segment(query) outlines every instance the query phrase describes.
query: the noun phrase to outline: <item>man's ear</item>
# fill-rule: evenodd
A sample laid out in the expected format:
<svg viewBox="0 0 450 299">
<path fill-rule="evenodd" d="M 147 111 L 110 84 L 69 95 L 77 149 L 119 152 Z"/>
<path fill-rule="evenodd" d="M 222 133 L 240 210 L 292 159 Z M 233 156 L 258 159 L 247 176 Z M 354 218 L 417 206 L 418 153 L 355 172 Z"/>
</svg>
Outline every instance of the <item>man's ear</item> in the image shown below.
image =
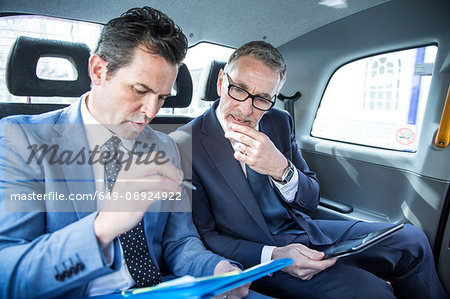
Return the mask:
<svg viewBox="0 0 450 299">
<path fill-rule="evenodd" d="M 106 79 L 107 69 L 105 60 L 97 54 L 95 54 L 90 57 L 89 62 L 89 73 L 91 80 L 94 85 L 100 85 L 102 81 L 102 80 Z"/>
<path fill-rule="evenodd" d="M 222 69 L 220 69 L 218 78 L 217 83 L 217 94 L 218 94 L 220 98 L 221 96 L 221 92 L 223 80 L 224 70 Z"/>
</svg>

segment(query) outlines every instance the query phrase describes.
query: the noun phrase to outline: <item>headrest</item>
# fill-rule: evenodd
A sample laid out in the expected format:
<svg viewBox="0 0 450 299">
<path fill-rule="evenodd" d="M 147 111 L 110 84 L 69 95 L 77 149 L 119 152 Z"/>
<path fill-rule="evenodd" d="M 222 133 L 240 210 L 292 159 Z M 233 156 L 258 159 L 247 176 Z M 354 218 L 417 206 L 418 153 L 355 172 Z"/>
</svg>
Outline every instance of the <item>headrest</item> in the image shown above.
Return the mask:
<svg viewBox="0 0 450 299">
<path fill-rule="evenodd" d="M 90 54 L 90 50 L 88 46 L 83 43 L 68 42 L 62 41 L 43 39 L 19 36 L 12 47 L 8 57 L 6 71 L 6 81 L 7 87 L 10 93 L 17 96 L 47 96 L 78 97 L 90 89 L 90 80 L 88 72 L 88 62 Z M 71 62 L 78 74 L 77 79 L 72 81 L 39 79 L 36 73 L 38 61 L 42 57 L 49 57 L 64 58 Z"/>
<path fill-rule="evenodd" d="M 214 101 L 219 98 L 217 91 L 217 82 L 220 69 L 223 69 L 227 62 L 217 61 L 213 60 L 213 61 L 202 69 L 199 81 L 199 95 L 201 100 L 206 101 Z"/>
<path fill-rule="evenodd" d="M 89 47 L 83 43 L 79 43 L 35 38 L 20 36 L 14 43 L 9 54 L 6 69 L 6 81 L 7 87 L 10 93 L 17 96 L 46 96 L 77 97 L 90 90 L 90 79 L 88 71 L 88 65 L 90 53 Z M 51 80 L 38 78 L 36 73 L 38 61 L 42 57 L 51 57 L 67 59 L 71 63 L 78 73 L 78 77 L 75 81 L 59 80 Z M 183 64 L 179 69 L 178 75 L 174 84 L 174 88 L 177 92 L 175 96 L 168 97 L 163 107 L 166 108 L 184 108 L 189 106 L 192 98 L 193 88 L 191 76 L 187 67 Z"/>
<path fill-rule="evenodd" d="M 177 77 L 174 84 L 174 88 L 176 91 L 176 95 L 167 97 L 165 102 L 162 108 L 185 108 L 189 106 L 191 102 L 193 93 L 193 85 L 191 76 L 189 71 L 186 65 L 182 64 L 179 69 Z"/>
</svg>

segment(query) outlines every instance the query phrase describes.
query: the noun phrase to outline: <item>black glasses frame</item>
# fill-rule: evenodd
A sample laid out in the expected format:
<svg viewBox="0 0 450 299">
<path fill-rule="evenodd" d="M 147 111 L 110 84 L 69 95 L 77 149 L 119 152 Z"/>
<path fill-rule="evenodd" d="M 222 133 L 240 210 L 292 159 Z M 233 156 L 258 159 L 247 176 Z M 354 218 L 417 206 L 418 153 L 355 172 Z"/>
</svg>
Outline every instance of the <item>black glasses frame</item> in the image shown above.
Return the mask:
<svg viewBox="0 0 450 299">
<path fill-rule="evenodd" d="M 253 99 L 252 100 L 252 106 L 257 109 L 263 111 L 267 111 L 269 110 L 275 105 L 276 99 L 276 95 L 272 96 L 272 99 L 275 99 L 274 101 L 258 96 L 253 95 L 244 89 L 236 85 L 231 83 L 233 81 L 227 73 L 225 73 L 227 77 L 228 81 L 228 95 L 233 99 L 239 102 L 244 102 L 249 98 Z M 246 98 L 241 100 L 239 99 L 237 99 L 230 94 L 230 91 L 232 87 L 238 88 L 248 94 Z M 254 103 L 255 99 L 256 98 L 260 98 L 265 100 L 271 103 L 271 105 L 270 107 L 266 109 L 262 109 L 258 107 L 256 107 Z"/>
</svg>

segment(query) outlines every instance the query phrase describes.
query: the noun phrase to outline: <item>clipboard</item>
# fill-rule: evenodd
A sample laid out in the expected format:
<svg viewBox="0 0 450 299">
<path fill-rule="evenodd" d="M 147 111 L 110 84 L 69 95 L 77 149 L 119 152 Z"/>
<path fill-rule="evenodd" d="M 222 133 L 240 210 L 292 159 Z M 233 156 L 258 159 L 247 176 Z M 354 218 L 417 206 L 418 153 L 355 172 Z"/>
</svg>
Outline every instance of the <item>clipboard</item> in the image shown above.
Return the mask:
<svg viewBox="0 0 450 299">
<path fill-rule="evenodd" d="M 120 298 L 139 299 L 150 299 L 163 298 L 167 299 L 184 298 L 209 298 L 231 290 L 247 283 L 258 279 L 275 272 L 293 263 L 293 260 L 288 258 L 282 258 L 254 266 L 241 272 L 237 271 L 230 272 L 213 276 L 209 276 L 197 278 L 186 276 L 170 281 L 162 283 L 153 287 L 126 290 L 119 293 L 90 297 L 89 298 L 103 299 L 104 298 L 116 299 Z"/>
<path fill-rule="evenodd" d="M 337 244 L 327 248 L 323 251 L 325 255 L 324 259 L 328 259 L 338 257 L 342 257 L 358 253 L 363 251 L 369 248 L 383 240 L 387 238 L 399 230 L 403 228 L 404 223 L 389 227 L 385 229 L 373 232 L 370 233 L 360 238 L 341 242 Z"/>
</svg>

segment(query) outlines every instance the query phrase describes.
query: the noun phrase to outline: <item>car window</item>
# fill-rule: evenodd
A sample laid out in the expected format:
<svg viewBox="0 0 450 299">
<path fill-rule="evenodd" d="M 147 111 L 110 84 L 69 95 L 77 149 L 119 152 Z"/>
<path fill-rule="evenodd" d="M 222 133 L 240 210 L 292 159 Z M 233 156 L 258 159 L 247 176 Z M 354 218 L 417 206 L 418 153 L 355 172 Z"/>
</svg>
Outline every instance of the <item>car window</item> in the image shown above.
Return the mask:
<svg viewBox="0 0 450 299">
<path fill-rule="evenodd" d="M 10 16 L 0 18 L 0 102 L 21 102 L 25 103 L 28 101 L 36 103 L 72 103 L 77 97 L 68 98 L 56 97 L 19 97 L 10 94 L 6 87 L 5 78 L 6 63 L 8 54 L 16 38 L 20 36 L 25 36 L 86 43 L 93 52 L 103 26 L 99 24 L 39 16 Z M 234 49 L 218 45 L 202 42 L 188 49 L 185 62 L 191 74 L 193 82 L 193 97 L 191 105 L 187 108 L 165 108 L 160 110 L 159 115 L 169 115 L 173 114 L 194 117 L 201 114 L 210 107 L 211 103 L 200 100 L 198 94 L 198 82 L 203 67 L 213 60 L 226 61 Z M 77 78 L 76 72 L 68 60 L 60 58 L 41 57 L 37 66 L 37 76 L 42 79 L 65 80 L 73 80 Z"/>
<path fill-rule="evenodd" d="M 214 60 L 223 61 L 227 61 L 234 49 L 223 46 L 210 43 L 202 42 L 188 49 L 184 62 L 188 68 L 192 77 L 193 85 L 193 95 L 191 105 L 186 108 L 166 108 L 160 109 L 159 114 L 171 114 L 184 115 L 192 117 L 200 115 L 210 107 L 213 102 L 208 102 L 200 100 L 198 87 L 201 73 L 204 67 Z"/>
<path fill-rule="evenodd" d="M 427 46 L 381 54 L 354 61 L 341 67 L 333 74 L 325 91 L 311 131 L 312 136 L 352 143 L 389 149 L 415 152 L 429 90 L 438 46 Z"/>
</svg>

